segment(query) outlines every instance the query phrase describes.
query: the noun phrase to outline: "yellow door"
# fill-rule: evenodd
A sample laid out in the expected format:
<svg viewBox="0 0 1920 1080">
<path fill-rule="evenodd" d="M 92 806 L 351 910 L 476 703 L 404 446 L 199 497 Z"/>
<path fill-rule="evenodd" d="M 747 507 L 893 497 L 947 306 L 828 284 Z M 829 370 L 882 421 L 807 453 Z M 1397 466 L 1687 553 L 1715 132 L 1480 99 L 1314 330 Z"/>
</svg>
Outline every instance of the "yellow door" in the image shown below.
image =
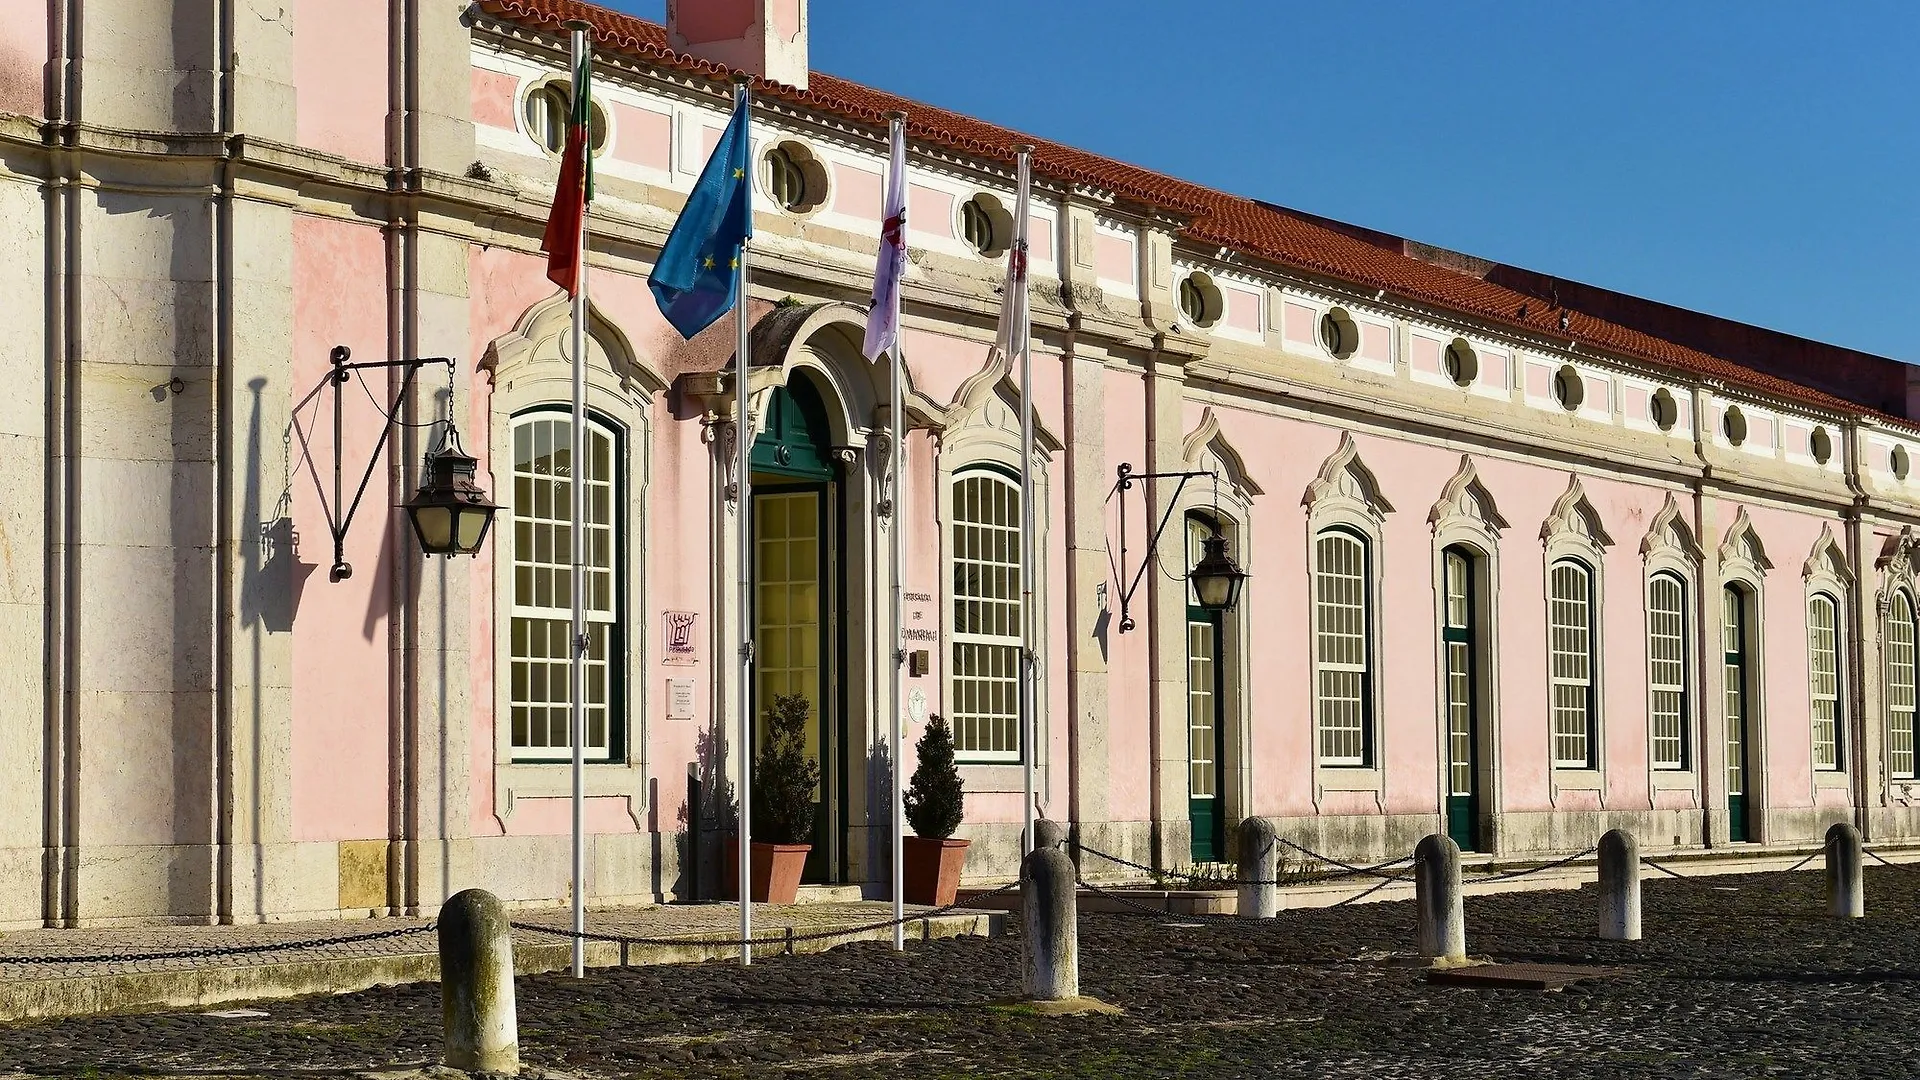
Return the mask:
<svg viewBox="0 0 1920 1080">
<path fill-rule="evenodd" d="M 822 664 L 821 552 L 820 545 L 822 494 L 819 490 L 755 494 L 753 517 L 755 537 L 755 614 L 756 730 L 762 746 L 767 734 L 767 711 L 775 695 L 794 694 L 806 697 L 811 709 L 807 734 L 809 753 L 819 761 L 823 695 Z"/>
</svg>

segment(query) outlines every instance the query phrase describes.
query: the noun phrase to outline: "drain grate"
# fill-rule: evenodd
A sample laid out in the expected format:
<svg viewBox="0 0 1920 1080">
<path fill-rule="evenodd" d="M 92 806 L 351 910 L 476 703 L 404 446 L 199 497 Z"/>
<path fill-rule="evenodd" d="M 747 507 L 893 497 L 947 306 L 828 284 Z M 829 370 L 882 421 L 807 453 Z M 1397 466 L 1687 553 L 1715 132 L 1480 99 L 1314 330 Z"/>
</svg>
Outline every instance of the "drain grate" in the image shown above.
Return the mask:
<svg viewBox="0 0 1920 1080">
<path fill-rule="evenodd" d="M 1559 990 L 1570 984 L 1622 974 L 1619 969 L 1585 966 L 1521 963 L 1433 969 L 1428 974 L 1428 981 L 1435 984 L 1495 989 Z"/>
</svg>

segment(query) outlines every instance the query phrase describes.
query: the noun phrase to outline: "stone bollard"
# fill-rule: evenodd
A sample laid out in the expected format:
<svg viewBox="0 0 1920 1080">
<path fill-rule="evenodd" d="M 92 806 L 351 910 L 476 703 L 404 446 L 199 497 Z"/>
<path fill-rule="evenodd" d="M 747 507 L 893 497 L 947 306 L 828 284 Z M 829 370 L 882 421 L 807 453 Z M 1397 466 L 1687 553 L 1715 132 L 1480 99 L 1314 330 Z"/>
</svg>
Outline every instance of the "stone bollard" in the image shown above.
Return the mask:
<svg viewBox="0 0 1920 1080">
<path fill-rule="evenodd" d="M 1022 957 L 1025 998 L 1037 1001 L 1063 1001 L 1078 998 L 1076 871 L 1066 852 L 1056 847 L 1038 847 L 1023 860 L 1022 909 Z"/>
<path fill-rule="evenodd" d="M 1830 827 L 1825 836 L 1826 884 L 1829 913 L 1834 918 L 1851 919 L 1864 917 L 1863 864 L 1862 841 L 1858 830 L 1849 823 L 1837 823 Z"/>
<path fill-rule="evenodd" d="M 1035 848 L 1056 848 L 1069 838 L 1069 829 L 1066 824 L 1048 819 L 1037 819 L 1034 826 Z"/>
<path fill-rule="evenodd" d="M 1604 834 L 1598 844 L 1599 937 L 1604 940 L 1636 941 L 1641 939 L 1641 879 L 1637 842 L 1629 832 L 1615 828 Z"/>
<path fill-rule="evenodd" d="M 1240 857 L 1238 871 L 1243 883 L 1239 886 L 1238 913 L 1242 918 L 1271 919 L 1277 916 L 1279 904 L 1277 883 L 1279 859 L 1276 831 L 1270 819 L 1249 816 L 1239 830 Z"/>
<path fill-rule="evenodd" d="M 507 914 L 498 898 L 483 889 L 467 889 L 446 900 L 438 917 L 438 939 L 443 1003 L 444 1063 L 451 1068 L 474 1072 L 517 1075 L 519 1070 L 512 942 Z"/>
<path fill-rule="evenodd" d="M 1414 852 L 1419 948 L 1421 955 L 1462 962 L 1466 955 L 1459 846 L 1450 838 L 1437 833 L 1422 838 Z"/>
</svg>

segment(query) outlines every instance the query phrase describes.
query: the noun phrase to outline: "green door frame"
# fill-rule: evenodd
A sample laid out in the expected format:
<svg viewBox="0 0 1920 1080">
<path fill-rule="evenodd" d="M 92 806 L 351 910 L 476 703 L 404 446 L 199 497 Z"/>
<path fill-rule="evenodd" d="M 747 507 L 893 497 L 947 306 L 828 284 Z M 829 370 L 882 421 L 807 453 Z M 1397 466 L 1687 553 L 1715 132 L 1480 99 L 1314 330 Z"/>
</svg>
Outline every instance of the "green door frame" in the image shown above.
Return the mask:
<svg viewBox="0 0 1920 1080">
<path fill-rule="evenodd" d="M 1482 788 L 1480 742 L 1482 720 L 1478 679 L 1477 633 L 1480 614 L 1476 590 L 1475 555 L 1464 548 L 1448 547 L 1442 553 L 1442 637 L 1447 757 L 1445 811 L 1447 833 L 1464 852 L 1481 850 L 1481 812 Z M 1455 700 L 1453 690 L 1456 657 L 1461 657 L 1465 687 L 1466 738 L 1467 754 L 1466 768 L 1467 791 L 1458 793 L 1454 777 L 1456 771 L 1454 714 Z M 1463 568 L 1464 619 L 1457 625 L 1451 610 L 1452 583 L 1448 576 L 1452 560 L 1458 559 Z"/>
<path fill-rule="evenodd" d="M 1189 634 L 1193 625 L 1203 623 L 1210 627 L 1212 648 L 1213 756 L 1213 793 L 1210 797 L 1189 797 L 1190 857 L 1196 863 L 1218 862 L 1226 857 L 1225 784 L 1225 692 L 1224 619 L 1222 613 L 1190 605 L 1187 610 Z M 1191 785 L 1191 727 L 1189 737 L 1189 773 Z M 1191 697 L 1189 697 L 1189 722 L 1191 726 Z M 1191 650 L 1189 646 L 1189 671 L 1191 671 Z"/>
<path fill-rule="evenodd" d="M 1749 691 L 1747 665 L 1748 626 L 1747 593 L 1737 585 L 1728 584 L 1723 591 L 1723 632 L 1724 690 L 1729 713 L 1737 712 L 1737 716 L 1728 715 L 1729 743 L 1728 766 L 1738 768 L 1740 790 L 1736 793 L 1728 783 L 1728 842 L 1747 842 L 1750 838 L 1746 792 L 1751 783 L 1750 717 L 1752 696 Z M 1732 737 L 1737 727 L 1737 738 Z"/>
</svg>

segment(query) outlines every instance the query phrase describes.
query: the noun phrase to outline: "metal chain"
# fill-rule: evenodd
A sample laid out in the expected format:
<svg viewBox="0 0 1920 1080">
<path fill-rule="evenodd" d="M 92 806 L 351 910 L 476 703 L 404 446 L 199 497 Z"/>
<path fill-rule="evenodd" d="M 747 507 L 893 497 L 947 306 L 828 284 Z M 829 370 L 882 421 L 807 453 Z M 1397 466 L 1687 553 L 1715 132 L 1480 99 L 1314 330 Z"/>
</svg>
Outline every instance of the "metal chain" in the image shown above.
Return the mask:
<svg viewBox="0 0 1920 1080">
<path fill-rule="evenodd" d="M 1912 863 L 1896 863 L 1889 860 L 1874 851 L 1863 848 L 1864 853 L 1883 865 L 1897 869 L 1912 871 L 1920 871 L 1920 864 Z"/>
<path fill-rule="evenodd" d="M 781 946 L 853 935 L 924 921 L 970 907 L 1019 888 L 1022 882 L 1017 880 L 992 890 L 937 908 L 903 917 L 803 934 L 786 933 L 776 937 L 730 938 L 643 937 L 580 931 L 519 922 L 509 923 L 514 929 L 570 939 L 575 938 L 627 945 L 680 947 L 691 946 L 726 948 Z"/>
<path fill-rule="evenodd" d="M 1124 908 L 1140 913 L 1162 918 L 1190 918 L 1220 920 L 1235 920 L 1240 917 L 1236 914 L 1205 912 L 1175 912 L 1167 908 L 1156 908 L 1136 901 L 1086 881 L 1083 877 L 1076 877 L 1079 886 Z"/>
<path fill-rule="evenodd" d="M 1278 842 L 1308 857 L 1337 867 L 1352 875 L 1361 875 L 1392 879 L 1394 875 L 1380 873 L 1387 869 L 1411 861 L 1414 857 L 1410 854 L 1371 866 L 1354 866 L 1329 857 L 1283 838 L 1276 838 Z"/>
<path fill-rule="evenodd" d="M 213 946 L 149 953 L 0 956 L 0 965 L 15 964 L 107 964 L 244 955 L 283 951 L 295 951 L 382 940 L 436 931 L 437 923 L 350 936 L 242 945 Z"/>
<path fill-rule="evenodd" d="M 1223 888 L 1270 886 L 1282 886 L 1307 883 L 1277 879 L 1214 878 L 1175 870 L 1162 870 L 1088 847 L 1069 840 L 1062 842 L 1086 854 L 1154 876 L 1180 878 L 1192 883 L 1210 884 Z M 1378 872 L 1411 860 L 1411 854 L 1369 867 L 1355 867 L 1321 855 L 1284 839 L 1276 838 L 1276 843 L 1283 844 L 1321 862 L 1339 867 L 1348 873 L 1341 875 L 1329 875 L 1318 879 L 1324 881 L 1343 876 L 1364 875 L 1379 877 L 1392 877 Z"/>
<path fill-rule="evenodd" d="M 1545 871 L 1562 867 L 1596 853 L 1597 846 L 1552 862 L 1521 870 L 1489 874 L 1477 877 L 1462 884 L 1482 884 L 1517 879 Z"/>
<path fill-rule="evenodd" d="M 1689 881 L 1695 880 L 1698 875 L 1690 875 L 1682 874 L 1652 859 L 1641 858 L 1642 863 L 1673 879 Z M 1779 873 L 1789 873 L 1796 872 L 1824 854 L 1824 850 L 1817 850 L 1810 853 L 1800 860 Z"/>
</svg>

